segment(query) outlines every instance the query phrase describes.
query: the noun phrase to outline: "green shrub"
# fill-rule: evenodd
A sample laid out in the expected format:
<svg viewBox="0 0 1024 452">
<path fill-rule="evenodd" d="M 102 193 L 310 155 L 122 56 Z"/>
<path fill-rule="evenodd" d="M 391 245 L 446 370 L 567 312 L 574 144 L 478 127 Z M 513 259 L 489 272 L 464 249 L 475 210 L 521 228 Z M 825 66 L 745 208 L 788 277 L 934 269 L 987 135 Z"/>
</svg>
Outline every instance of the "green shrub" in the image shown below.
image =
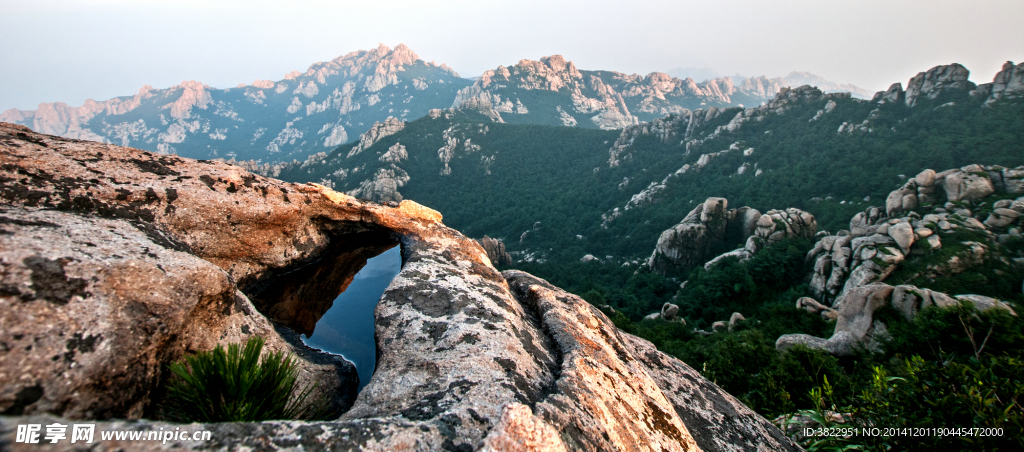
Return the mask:
<svg viewBox="0 0 1024 452">
<path fill-rule="evenodd" d="M 316 385 L 311 385 L 302 390 L 296 388 L 298 370 L 294 358 L 280 353 L 270 353 L 260 361 L 260 355 L 265 342 L 264 338 L 252 337 L 243 347 L 238 344 L 230 344 L 226 351 L 219 344 L 214 350 L 190 356 L 169 366 L 174 375 L 168 387 L 166 404 L 163 408 L 164 415 L 172 420 L 188 422 L 238 422 L 280 419 L 309 419 L 321 417 L 327 408 L 326 400 L 308 401 Z"/>
</svg>

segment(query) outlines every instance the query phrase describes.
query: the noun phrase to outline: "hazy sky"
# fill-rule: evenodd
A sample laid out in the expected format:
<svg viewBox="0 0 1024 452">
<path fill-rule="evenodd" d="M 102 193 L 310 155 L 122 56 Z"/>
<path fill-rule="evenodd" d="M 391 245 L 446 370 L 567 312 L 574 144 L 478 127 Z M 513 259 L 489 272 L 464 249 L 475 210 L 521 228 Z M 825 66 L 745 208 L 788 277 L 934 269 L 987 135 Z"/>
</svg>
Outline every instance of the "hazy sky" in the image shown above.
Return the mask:
<svg viewBox="0 0 1024 452">
<path fill-rule="evenodd" d="M 852 83 L 871 90 L 881 90 L 936 65 L 960 62 L 969 68 L 976 83 L 988 82 L 1006 60 L 1024 60 L 1024 0 L 989 1 L 897 0 L 875 1 L 798 0 L 636 1 L 433 1 L 377 0 L 373 1 L 59 0 L 0 0 L 0 111 L 10 108 L 33 109 L 41 102 L 61 101 L 78 106 L 87 98 L 101 100 L 134 93 L 145 83 L 161 89 L 193 78 L 215 87 L 229 87 L 262 79 L 280 80 L 285 73 L 356 50 L 405 43 L 423 59 L 446 63 L 468 78 L 489 68 L 560 53 L 583 69 L 603 69 L 642 74 L 682 67 L 709 67 L 723 74 L 783 76 L 793 70 L 808 71 L 839 83 Z"/>
</svg>

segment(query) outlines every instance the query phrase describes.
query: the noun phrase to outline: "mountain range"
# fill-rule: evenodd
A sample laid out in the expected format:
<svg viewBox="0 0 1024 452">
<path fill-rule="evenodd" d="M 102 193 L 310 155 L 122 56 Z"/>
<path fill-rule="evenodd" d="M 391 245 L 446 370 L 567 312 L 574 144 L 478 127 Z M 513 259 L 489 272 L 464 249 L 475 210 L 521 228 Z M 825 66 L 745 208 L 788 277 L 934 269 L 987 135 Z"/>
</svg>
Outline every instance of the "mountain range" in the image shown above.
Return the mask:
<svg viewBox="0 0 1024 452">
<path fill-rule="evenodd" d="M 471 84 L 447 66 L 422 60 L 405 45 L 392 49 L 382 45 L 374 50 L 352 52 L 327 62 L 314 63 L 304 72 L 293 71 L 279 81 L 261 80 L 232 88 L 216 89 L 196 81 L 186 81 L 166 89 L 143 86 L 135 96 L 120 97 L 101 102 L 89 100 L 81 107 L 71 107 L 63 103 L 44 103 L 33 111 L 9 110 L 0 115 L 0 121 L 22 124 L 40 132 L 72 138 L 109 142 L 156 152 L 195 158 L 225 158 L 279 160 L 302 158 L 318 149 L 331 149 L 366 131 L 374 122 L 389 117 L 413 119 L 423 116 L 429 109 L 449 105 L 458 90 Z"/>
<path fill-rule="evenodd" d="M 809 74 L 779 78 L 752 77 L 735 84 L 729 77 L 698 82 L 655 72 L 645 76 L 609 71 L 582 70 L 558 55 L 491 69 L 475 80 L 463 79 L 447 65 L 424 61 L 403 43 L 391 49 L 382 44 L 375 49 L 348 53 L 333 60 L 313 64 L 304 72 L 294 71 L 277 81 L 261 80 L 224 89 L 214 88 L 197 81 L 188 81 L 162 90 L 145 85 L 136 94 L 103 101 L 88 100 L 76 108 L 61 102 L 40 104 L 36 110 L 11 109 L 0 114 L 0 121 L 25 125 L 36 131 L 71 138 L 106 142 L 162 153 L 202 159 L 259 160 L 266 163 L 297 160 L 351 141 L 368 130 L 374 123 L 393 118 L 405 121 L 423 117 L 429 110 L 456 107 L 478 107 L 494 120 L 505 122 L 617 129 L 695 108 L 757 105 L 772 98 L 781 88 L 813 80 L 824 89 L 847 89 L 858 95 L 863 91 L 853 86 L 832 84 Z"/>
</svg>

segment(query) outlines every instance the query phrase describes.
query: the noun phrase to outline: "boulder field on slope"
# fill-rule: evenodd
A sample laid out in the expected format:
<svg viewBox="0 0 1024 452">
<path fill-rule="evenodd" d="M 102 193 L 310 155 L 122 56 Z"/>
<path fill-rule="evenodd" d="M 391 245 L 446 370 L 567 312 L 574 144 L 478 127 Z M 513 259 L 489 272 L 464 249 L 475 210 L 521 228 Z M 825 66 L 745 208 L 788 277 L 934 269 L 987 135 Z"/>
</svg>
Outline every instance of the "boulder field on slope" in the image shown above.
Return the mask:
<svg viewBox="0 0 1024 452">
<path fill-rule="evenodd" d="M 330 361 L 296 344 L 296 333 L 313 325 L 335 296 L 371 256 L 399 242 L 404 266 L 382 296 L 375 311 L 377 369 L 348 411 L 335 421 L 192 424 L 187 429 L 213 431 L 212 442 L 98 442 L 90 450 L 240 449 L 493 450 L 799 450 L 782 432 L 680 361 L 657 351 L 649 342 L 619 332 L 605 316 L 583 300 L 520 271 L 496 272 L 480 244 L 443 225 L 438 213 L 407 200 L 395 206 L 359 201 L 321 186 L 287 183 L 254 175 L 226 164 L 155 155 L 134 149 L 41 135 L 19 126 L 0 124 L 0 244 L 3 290 L 0 294 L 0 375 L 0 444 L 15 450 L 35 450 L 14 441 L 16 425 L 98 418 L 97 430 L 178 428 L 182 425 L 141 419 L 159 400 L 160 369 L 183 354 L 259 334 L 279 349 L 300 354 L 305 381 L 330 382 L 340 394 L 354 389 L 355 381 L 338 381 L 346 362 Z M 282 275 L 299 271 L 336 289 L 318 296 Z M 52 445 L 51 450 L 74 450 L 68 441 Z"/>
<path fill-rule="evenodd" d="M 958 244 L 967 246 L 964 252 L 947 262 L 928 267 L 931 275 L 940 276 L 958 273 L 996 257 L 990 251 L 1000 243 L 1021 235 L 1021 217 L 1024 213 L 1024 198 L 995 200 L 990 195 L 1010 196 L 1024 194 L 1024 167 L 1010 169 L 996 166 L 969 165 L 962 168 L 937 173 L 932 170 L 925 170 L 888 195 L 885 208 L 871 207 L 851 218 L 850 229 L 821 238 L 806 257 L 815 264 L 809 287 L 816 297 L 838 308 L 845 293 L 854 288 L 884 280 L 898 268 L 902 262 L 941 248 L 944 236 L 962 228 L 983 234 L 987 239 L 981 242 L 964 242 Z M 966 203 L 977 203 L 976 211 L 991 211 L 976 217 Z M 935 203 L 943 198 L 951 200 L 940 206 Z"/>
<path fill-rule="evenodd" d="M 778 348 L 785 349 L 799 343 L 840 355 L 849 355 L 860 347 L 872 348 L 876 342 L 876 329 L 884 334 L 885 324 L 872 318 L 874 311 L 883 306 L 891 306 L 910 320 L 921 309 L 931 306 L 948 307 L 969 300 L 980 310 L 1003 308 L 1016 315 L 1007 303 L 993 298 L 974 294 L 952 295 L 908 284 L 891 285 L 883 283 L 903 266 L 911 263 L 920 270 L 910 277 L 917 284 L 925 284 L 983 267 L 994 267 L 997 277 L 1019 280 L 1024 266 L 1024 256 L 1017 255 L 1002 245 L 1023 239 L 1024 196 L 1008 199 L 1024 193 L 1024 167 L 1010 169 L 997 166 L 970 165 L 937 173 L 930 169 L 923 171 L 888 196 L 885 207 L 870 207 L 852 218 L 849 230 L 822 237 L 808 253 L 806 260 L 814 263 L 809 289 L 820 301 L 807 297 L 797 300 L 797 306 L 838 321 L 833 337 L 826 339 L 799 334 L 781 336 L 776 343 Z M 960 230 L 970 233 L 971 240 L 953 239 Z M 944 246 L 955 251 L 940 253 Z M 950 200 L 938 206 L 943 199 Z"/>
</svg>

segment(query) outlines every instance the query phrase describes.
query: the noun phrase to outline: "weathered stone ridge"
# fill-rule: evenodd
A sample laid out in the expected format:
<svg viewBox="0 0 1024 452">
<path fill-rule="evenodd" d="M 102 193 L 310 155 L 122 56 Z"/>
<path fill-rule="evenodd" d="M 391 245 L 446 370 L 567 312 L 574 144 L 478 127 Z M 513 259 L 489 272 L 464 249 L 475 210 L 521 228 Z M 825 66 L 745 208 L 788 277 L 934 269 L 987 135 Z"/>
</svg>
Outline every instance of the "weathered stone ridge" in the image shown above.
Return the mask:
<svg viewBox="0 0 1024 452">
<path fill-rule="evenodd" d="M 973 97 L 985 98 L 985 106 L 1003 98 L 1017 98 L 1024 94 L 1024 63 L 1014 65 L 1013 61 L 1007 61 L 995 76 L 993 82 L 976 85 L 968 80 L 970 72 L 963 66 L 957 63 L 936 66 L 924 72 L 920 72 L 909 80 L 905 92 L 900 83 L 894 83 L 888 90 L 875 93 L 871 102 L 883 103 L 903 101 L 907 106 L 914 107 L 921 95 L 933 100 L 944 92 L 952 90 L 965 90 Z"/>
<path fill-rule="evenodd" d="M 522 272 L 497 273 L 480 244 L 441 224 L 441 214 L 408 201 L 390 205 L 364 202 L 321 186 L 287 183 L 257 176 L 226 164 L 155 155 L 134 149 L 62 139 L 0 124 L 0 196 L 3 206 L 2 241 L 3 285 L 0 342 L 26 341 L 47 323 L 34 313 L 53 312 L 69 320 L 45 326 L 44 348 L 0 351 L 0 372 L 11 375 L 26 360 L 39 363 L 26 379 L 0 379 L 0 408 L 15 416 L 0 420 L 0 441 L 13 445 L 14 426 L 28 422 L 67 422 L 53 414 L 77 418 L 142 416 L 159 377 L 154 371 L 184 353 L 258 334 L 302 355 L 313 382 L 337 373 L 287 341 L 295 333 L 277 334 L 267 316 L 297 330 L 308 324 L 297 294 L 284 286 L 282 297 L 266 297 L 280 275 L 320 261 L 344 268 L 339 280 L 362 266 L 337 264 L 365 258 L 351 237 L 372 237 L 373 247 L 399 241 L 404 265 L 383 295 L 376 309 L 377 372 L 339 420 L 315 422 L 288 421 L 190 426 L 215 432 L 213 443 L 144 443 L 142 450 L 275 448 L 394 450 L 513 450 L 520 444 L 559 450 L 797 450 L 781 432 L 677 360 L 657 353 L 648 342 L 621 334 L 606 317 L 583 300 Z M 161 421 L 98 421 L 96 430 L 180 428 Z M 130 384 L 111 385 L 124 367 L 139 360 L 148 363 L 124 376 Z M 74 369 L 60 359 L 49 363 L 54 348 L 73 353 Z M 102 441 L 93 450 L 117 450 L 136 446 Z M 92 405 L 113 394 L 121 398 L 102 410 Z M 94 396 L 69 398 L 72 388 L 88 388 Z M 45 393 L 31 400 L 37 380 Z M 66 441 L 53 450 L 73 450 Z M 50 389 L 58 380 L 68 388 Z"/>
</svg>

